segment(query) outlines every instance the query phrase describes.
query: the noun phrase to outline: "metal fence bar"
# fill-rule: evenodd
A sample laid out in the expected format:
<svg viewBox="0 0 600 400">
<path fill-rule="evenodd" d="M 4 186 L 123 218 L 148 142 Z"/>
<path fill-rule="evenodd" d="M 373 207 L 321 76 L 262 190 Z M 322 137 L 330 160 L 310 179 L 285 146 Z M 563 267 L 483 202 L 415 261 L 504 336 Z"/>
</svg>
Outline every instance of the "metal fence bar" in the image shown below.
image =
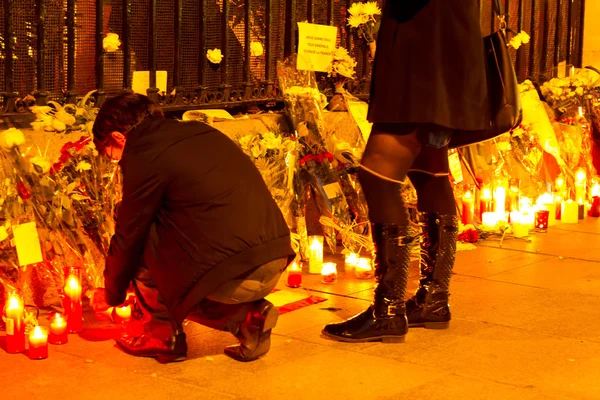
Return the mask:
<svg viewBox="0 0 600 400">
<path fill-rule="evenodd" d="M 228 74 L 229 52 L 228 50 L 229 44 L 230 29 L 229 24 L 230 7 L 229 2 L 224 0 L 222 3 L 222 31 L 221 29 L 222 37 L 221 48 L 223 59 L 220 65 L 221 73 L 221 85 L 227 85 L 228 81 Z"/>
<path fill-rule="evenodd" d="M 556 0 L 557 7 L 556 30 L 556 37 L 554 49 L 554 66 L 558 66 L 561 61 L 561 42 L 562 34 L 563 30 L 561 29 L 562 25 L 561 22 L 560 13 L 562 9 L 563 0 Z"/>
<path fill-rule="evenodd" d="M 174 0 L 174 31 L 175 35 L 174 42 L 174 60 L 173 83 L 174 88 L 176 88 L 178 94 L 181 95 L 177 89 L 181 89 L 182 73 L 182 59 L 183 53 L 182 49 L 183 31 L 183 10 L 182 0 Z"/>
<path fill-rule="evenodd" d="M 273 84 L 272 67 L 273 62 L 272 41 L 272 6 L 273 0 L 266 0 L 265 17 L 265 61 L 265 79 L 268 84 L 268 91 L 267 95 L 270 96 L 271 94 L 270 90 L 271 90 Z"/>
<path fill-rule="evenodd" d="M 105 95 L 104 90 L 104 52 L 103 47 L 104 7 L 104 0 L 96 0 L 96 32 L 95 36 L 96 40 L 95 58 L 96 78 L 96 86 L 98 90 L 98 105 L 102 104 Z"/>
<path fill-rule="evenodd" d="M 333 25 L 334 23 L 334 0 L 327 0 L 327 24 L 329 25 Z"/>
<path fill-rule="evenodd" d="M 550 7 L 548 1 L 544 1 L 542 6 L 543 8 L 543 13 L 544 17 L 541 23 L 543 23 L 543 27 L 542 32 L 543 32 L 542 41 L 542 48 L 541 55 L 540 68 L 542 73 L 546 73 L 548 70 L 548 49 L 549 45 L 550 13 Z"/>
<path fill-rule="evenodd" d="M 76 100 L 77 94 L 75 86 L 75 44 L 76 46 L 75 38 L 75 14 L 76 0 L 67 0 L 67 14 L 66 19 L 67 41 L 67 103 L 74 103 Z"/>
<path fill-rule="evenodd" d="M 572 62 L 572 47 L 573 43 L 572 20 L 572 0 L 568 2 L 568 15 L 567 22 L 568 20 L 567 29 L 567 36 L 566 55 L 566 59 L 568 67 Z"/>
<path fill-rule="evenodd" d="M 122 11 L 123 15 L 122 26 L 123 48 L 124 60 L 123 83 L 123 87 L 127 89 L 132 87 L 132 77 L 131 48 L 130 44 L 131 38 L 131 32 L 130 25 L 131 27 L 132 5 L 131 0 L 123 0 L 123 9 Z"/>
<path fill-rule="evenodd" d="M 207 48 L 206 37 L 206 19 L 205 15 L 206 5 L 206 0 L 199 0 L 198 4 L 199 4 L 199 27 L 198 31 L 199 39 L 198 67 L 198 80 L 199 90 L 206 87 L 206 75 L 205 71 L 206 61 L 206 52 Z"/>
<path fill-rule="evenodd" d="M 517 51 L 516 56 L 516 73 L 519 78 L 524 78 L 526 74 L 526 70 L 525 61 L 522 52 Z M 519 31 L 523 31 L 524 27 L 525 13 L 525 5 L 524 1 L 520 1 L 519 6 L 518 23 L 518 27 Z"/>
<path fill-rule="evenodd" d="M 531 34 L 530 32 L 531 39 L 529 44 L 530 48 L 530 56 L 528 73 L 530 77 L 533 77 L 535 73 L 534 69 L 535 65 L 534 63 L 536 47 L 535 42 L 537 39 L 538 34 L 534 28 L 535 27 L 536 15 L 537 12 L 536 3 L 537 0 L 532 0 L 531 19 L 530 25 L 531 27 Z"/>
<path fill-rule="evenodd" d="M 251 18 L 251 0 L 244 0 L 244 19 L 245 17 L 244 31 L 244 82 L 248 88 L 251 83 L 250 78 L 251 73 L 250 70 L 251 55 L 250 48 L 251 44 L 250 37 L 251 32 L 250 29 L 250 25 L 248 22 Z M 248 97 L 248 93 L 246 93 L 246 97 Z"/>
<path fill-rule="evenodd" d="M 45 31 L 44 22 L 46 10 L 45 0 L 37 0 L 36 5 L 37 33 L 37 67 L 36 71 L 37 83 L 37 88 L 35 95 L 37 105 L 46 105 L 48 94 L 45 90 L 45 58 L 46 54 L 45 47 Z"/>
<path fill-rule="evenodd" d="M 314 21 L 314 7 L 313 0 L 307 0 L 307 20 L 309 23 L 313 23 Z"/>
<path fill-rule="evenodd" d="M 296 8 L 297 0 L 286 0 L 286 19 L 285 40 L 284 53 L 285 57 L 291 56 L 296 50 L 296 37 L 297 33 L 296 18 Z"/>
<path fill-rule="evenodd" d="M 583 62 L 583 37 L 585 25 L 585 0 L 580 0 L 580 10 L 579 21 L 580 21 L 578 33 L 578 39 L 579 48 L 577 53 L 575 62 L 577 67 L 584 67 Z"/>
<path fill-rule="evenodd" d="M 156 0 L 149 0 L 149 32 L 148 55 L 149 83 L 149 87 L 147 91 L 149 97 L 155 101 L 158 99 L 158 90 L 156 82 L 156 56 L 157 36 L 156 15 L 157 7 Z"/>
</svg>

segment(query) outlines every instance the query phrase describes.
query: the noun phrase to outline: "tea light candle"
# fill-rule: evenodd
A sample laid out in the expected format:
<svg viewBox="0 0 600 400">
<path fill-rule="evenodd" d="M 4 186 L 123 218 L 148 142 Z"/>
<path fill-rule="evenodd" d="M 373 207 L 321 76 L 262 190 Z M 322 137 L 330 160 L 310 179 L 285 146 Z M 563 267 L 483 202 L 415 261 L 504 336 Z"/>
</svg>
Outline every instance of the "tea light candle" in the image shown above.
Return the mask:
<svg viewBox="0 0 600 400">
<path fill-rule="evenodd" d="M 55 345 L 67 344 L 68 340 L 67 323 L 63 315 L 57 312 L 50 320 L 50 324 L 49 343 Z"/>
<path fill-rule="evenodd" d="M 549 224 L 549 220 L 550 212 L 547 210 L 540 210 L 535 213 L 535 229 L 541 232 L 546 232 L 548 228 Z"/>
<path fill-rule="evenodd" d="M 348 272 L 353 270 L 356 266 L 359 260 L 359 255 L 355 253 L 350 253 L 345 256 L 345 271 Z"/>
<path fill-rule="evenodd" d="M 128 321 L 131 317 L 131 312 L 132 314 L 131 308 L 128 304 L 127 306 L 119 307 L 115 307 L 115 312 L 118 317 L 122 320 L 124 321 Z"/>
<path fill-rule="evenodd" d="M 577 223 L 578 221 L 579 208 L 577 203 L 572 200 L 569 200 L 562 203 L 561 220 L 564 223 Z"/>
<path fill-rule="evenodd" d="M 321 273 L 322 278 L 322 282 L 327 284 L 336 282 L 337 280 L 337 267 L 335 263 L 327 262 L 329 263 L 323 263 Z"/>
<path fill-rule="evenodd" d="M 529 236 L 529 223 L 522 213 L 518 212 L 511 212 L 510 217 L 511 215 L 512 228 L 513 236 L 520 238 L 524 237 Z"/>
<path fill-rule="evenodd" d="M 287 286 L 291 288 L 299 288 L 302 284 L 302 269 L 295 260 L 288 268 Z"/>
<path fill-rule="evenodd" d="M 499 216 L 497 213 L 493 212 L 486 212 L 482 214 L 482 224 L 484 229 L 487 230 L 495 230 L 497 225 L 499 221 Z"/>
<path fill-rule="evenodd" d="M 469 224 L 473 224 L 474 216 L 474 196 L 472 191 L 466 191 L 462 197 L 462 223 L 466 225 Z"/>
<path fill-rule="evenodd" d="M 5 312 L 6 320 L 6 349 L 7 353 L 14 354 L 24 352 L 26 348 L 24 316 L 24 307 L 23 300 L 18 292 L 10 291 L 6 293 L 6 308 Z"/>
<path fill-rule="evenodd" d="M 578 203 L 582 203 L 585 199 L 586 187 L 586 173 L 584 169 L 580 168 L 576 173 L 575 190 L 576 194 L 575 195 L 575 199 Z"/>
<path fill-rule="evenodd" d="M 553 196 L 549 193 L 545 193 L 539 197 L 537 203 L 541 209 L 549 212 L 548 222 L 548 226 L 556 225 L 556 213 L 557 215 L 556 206 Z"/>
<path fill-rule="evenodd" d="M 372 260 L 368 258 L 360 258 L 356 264 L 355 273 L 355 277 L 358 279 L 369 279 L 373 277 Z"/>
<path fill-rule="evenodd" d="M 70 333 L 77 333 L 82 331 L 82 305 L 81 294 L 82 292 L 80 280 L 80 268 L 71 267 L 69 271 L 64 289 L 65 293 L 64 303 L 65 313 L 67 317 L 67 326 Z"/>
<path fill-rule="evenodd" d="M 35 360 L 46 359 L 48 356 L 48 333 L 47 328 L 43 328 L 39 326 L 35 326 L 35 328 L 30 332 L 29 337 L 29 343 L 28 358 Z"/>
<path fill-rule="evenodd" d="M 310 236 L 309 239 L 309 274 L 317 274 L 321 272 L 323 263 L 323 246 L 324 238 L 321 236 Z"/>
</svg>

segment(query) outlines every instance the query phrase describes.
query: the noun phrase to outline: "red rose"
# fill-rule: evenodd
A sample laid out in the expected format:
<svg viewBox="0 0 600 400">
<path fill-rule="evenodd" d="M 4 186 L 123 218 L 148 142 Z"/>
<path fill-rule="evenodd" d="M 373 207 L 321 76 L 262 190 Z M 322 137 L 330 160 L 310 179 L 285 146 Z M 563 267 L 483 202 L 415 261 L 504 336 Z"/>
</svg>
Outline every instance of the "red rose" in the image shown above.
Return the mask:
<svg viewBox="0 0 600 400">
<path fill-rule="evenodd" d="M 462 233 L 458 235 L 458 240 L 469 243 L 476 243 L 478 240 L 479 236 L 478 232 L 474 229 L 469 229 L 462 232 Z"/>
<path fill-rule="evenodd" d="M 31 198 L 32 194 L 30 189 L 24 182 L 20 181 L 19 181 L 16 186 L 18 194 L 22 199 L 23 200 L 27 200 Z"/>
</svg>

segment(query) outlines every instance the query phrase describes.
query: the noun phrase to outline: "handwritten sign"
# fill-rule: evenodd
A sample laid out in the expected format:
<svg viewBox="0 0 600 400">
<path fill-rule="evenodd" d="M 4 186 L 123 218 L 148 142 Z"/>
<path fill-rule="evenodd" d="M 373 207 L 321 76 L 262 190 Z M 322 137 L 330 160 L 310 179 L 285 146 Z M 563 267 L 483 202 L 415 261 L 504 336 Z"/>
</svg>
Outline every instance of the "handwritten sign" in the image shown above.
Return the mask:
<svg viewBox="0 0 600 400">
<path fill-rule="evenodd" d="M 133 75 L 132 88 L 133 92 L 138 94 L 147 95 L 147 90 L 150 85 L 150 71 L 134 71 Z M 159 92 L 166 92 L 167 88 L 167 71 L 156 71 L 156 86 L 159 90 Z"/>
<path fill-rule="evenodd" d="M 40 243 L 35 222 L 12 226 L 19 264 L 20 266 L 24 266 L 41 262 L 43 261 Z"/>
<path fill-rule="evenodd" d="M 298 23 L 299 33 L 298 55 L 297 62 L 297 69 L 310 71 L 327 72 L 328 68 L 333 60 L 333 53 L 336 47 L 337 31 L 337 27 L 333 26 L 305 23 Z"/>
</svg>

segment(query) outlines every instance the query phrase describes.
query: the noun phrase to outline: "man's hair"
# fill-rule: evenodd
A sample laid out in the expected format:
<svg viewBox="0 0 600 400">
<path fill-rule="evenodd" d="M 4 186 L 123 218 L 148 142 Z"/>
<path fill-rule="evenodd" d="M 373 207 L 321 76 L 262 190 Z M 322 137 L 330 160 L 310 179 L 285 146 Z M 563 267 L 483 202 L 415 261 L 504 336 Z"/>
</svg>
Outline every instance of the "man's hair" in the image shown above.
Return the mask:
<svg viewBox="0 0 600 400">
<path fill-rule="evenodd" d="M 106 100 L 102 106 L 95 120 L 92 130 L 96 147 L 99 152 L 104 152 L 105 148 L 116 144 L 111 133 L 118 132 L 127 137 L 128 132 L 135 128 L 147 116 L 163 115 L 161 108 L 146 96 L 133 93 L 126 93 Z"/>
</svg>

